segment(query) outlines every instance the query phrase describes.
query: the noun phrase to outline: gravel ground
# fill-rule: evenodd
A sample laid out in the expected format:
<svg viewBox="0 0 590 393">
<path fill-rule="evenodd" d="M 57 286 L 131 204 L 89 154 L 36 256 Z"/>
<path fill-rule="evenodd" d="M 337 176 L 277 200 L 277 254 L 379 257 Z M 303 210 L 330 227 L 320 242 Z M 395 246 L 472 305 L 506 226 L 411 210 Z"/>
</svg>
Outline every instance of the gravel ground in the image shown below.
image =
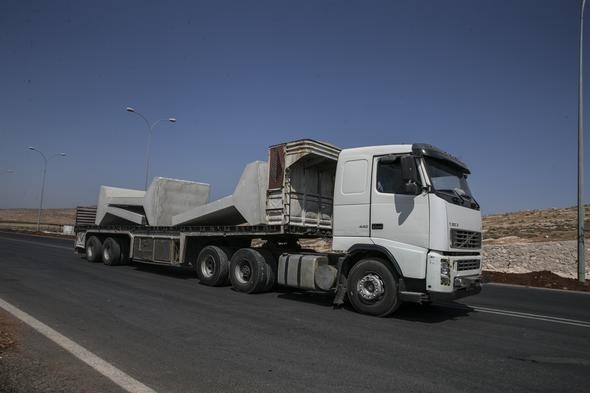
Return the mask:
<svg viewBox="0 0 590 393">
<path fill-rule="evenodd" d="M 509 273 L 489 271 L 484 271 L 483 274 L 484 281 L 488 282 L 521 285 L 529 287 L 534 287 L 558 289 L 569 290 L 586 291 L 590 292 L 590 281 L 586 281 L 583 285 L 576 279 L 563 277 L 555 274 L 549 271 L 538 271 L 526 273 Z"/>
<path fill-rule="evenodd" d="M 58 393 L 75 392 L 79 393 L 88 392 L 119 392 L 121 389 L 49 340 L 15 318 L 0 308 L 0 393 Z"/>
</svg>

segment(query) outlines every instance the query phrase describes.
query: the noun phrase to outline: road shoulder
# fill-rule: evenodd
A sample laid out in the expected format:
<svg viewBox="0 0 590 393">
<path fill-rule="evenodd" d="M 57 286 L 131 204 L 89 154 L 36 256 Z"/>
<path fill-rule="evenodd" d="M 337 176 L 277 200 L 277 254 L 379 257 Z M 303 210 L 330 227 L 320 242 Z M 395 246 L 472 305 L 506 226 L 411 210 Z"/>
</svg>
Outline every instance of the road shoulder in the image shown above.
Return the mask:
<svg viewBox="0 0 590 393">
<path fill-rule="evenodd" d="M 54 343 L 4 310 L 0 308 L 0 392 L 4 393 L 71 392 L 122 392 L 122 389 Z"/>
</svg>

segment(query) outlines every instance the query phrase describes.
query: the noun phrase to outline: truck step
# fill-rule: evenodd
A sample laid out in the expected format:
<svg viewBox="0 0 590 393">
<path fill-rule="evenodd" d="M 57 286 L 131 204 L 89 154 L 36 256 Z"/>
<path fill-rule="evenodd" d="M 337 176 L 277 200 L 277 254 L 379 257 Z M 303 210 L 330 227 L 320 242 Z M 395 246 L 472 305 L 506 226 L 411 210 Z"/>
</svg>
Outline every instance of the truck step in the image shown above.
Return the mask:
<svg viewBox="0 0 590 393">
<path fill-rule="evenodd" d="M 420 292 L 400 291 L 400 299 L 405 302 L 410 302 L 422 304 L 430 301 L 430 299 L 428 295 L 424 293 Z"/>
</svg>

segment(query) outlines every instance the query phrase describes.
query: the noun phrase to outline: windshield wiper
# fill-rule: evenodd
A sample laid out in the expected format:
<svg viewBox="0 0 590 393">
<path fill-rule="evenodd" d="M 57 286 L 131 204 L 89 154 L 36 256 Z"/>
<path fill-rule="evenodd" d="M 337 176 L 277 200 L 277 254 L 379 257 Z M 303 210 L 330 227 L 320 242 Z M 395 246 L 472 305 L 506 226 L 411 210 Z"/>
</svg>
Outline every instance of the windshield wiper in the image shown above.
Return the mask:
<svg viewBox="0 0 590 393">
<path fill-rule="evenodd" d="M 480 206 L 474 198 L 470 195 L 466 193 L 463 189 L 459 188 L 454 188 L 453 190 L 464 202 L 466 198 L 467 199 L 471 201 L 471 207 L 475 207 L 479 209 L 481 207 Z"/>
<path fill-rule="evenodd" d="M 452 197 L 454 201 L 457 201 L 461 200 L 463 204 L 464 200 L 465 201 L 460 195 L 453 190 L 447 189 L 436 189 L 435 191 L 440 193 L 445 194 Z"/>
<path fill-rule="evenodd" d="M 474 198 L 466 193 L 462 189 L 456 188 L 454 189 L 436 189 L 435 191 L 452 197 L 454 201 L 458 202 L 460 199 L 462 205 L 470 201 L 470 207 L 479 209 L 480 205 L 476 202 Z"/>
</svg>

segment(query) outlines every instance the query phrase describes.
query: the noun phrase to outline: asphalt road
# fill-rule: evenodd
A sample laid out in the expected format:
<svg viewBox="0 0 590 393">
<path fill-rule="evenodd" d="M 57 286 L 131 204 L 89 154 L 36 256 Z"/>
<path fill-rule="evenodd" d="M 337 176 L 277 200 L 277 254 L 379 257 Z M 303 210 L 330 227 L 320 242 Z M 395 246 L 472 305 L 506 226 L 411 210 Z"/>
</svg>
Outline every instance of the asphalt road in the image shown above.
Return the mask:
<svg viewBox="0 0 590 393">
<path fill-rule="evenodd" d="M 388 392 L 393 391 L 416 392 L 590 392 L 590 294 L 490 285 L 486 285 L 481 294 L 453 304 L 428 306 L 405 305 L 391 318 L 380 319 L 357 314 L 347 308 L 333 310 L 328 296 L 283 291 L 256 295 L 246 295 L 227 288 L 213 288 L 200 285 L 192 273 L 175 269 L 135 265 L 112 267 L 90 263 L 72 253 L 72 242 L 0 233 L 0 298 L 26 312 L 158 392 Z"/>
</svg>

